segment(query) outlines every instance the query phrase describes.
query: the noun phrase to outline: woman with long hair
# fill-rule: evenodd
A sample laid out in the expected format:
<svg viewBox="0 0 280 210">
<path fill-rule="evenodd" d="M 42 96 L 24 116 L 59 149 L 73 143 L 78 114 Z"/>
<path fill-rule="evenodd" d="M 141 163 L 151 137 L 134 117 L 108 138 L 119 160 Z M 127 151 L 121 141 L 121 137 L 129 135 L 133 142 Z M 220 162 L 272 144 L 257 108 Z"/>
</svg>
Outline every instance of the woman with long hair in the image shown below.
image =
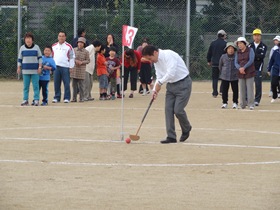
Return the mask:
<svg viewBox="0 0 280 210">
<path fill-rule="evenodd" d="M 131 92 L 128 98 L 133 98 L 134 91 L 138 90 L 137 89 L 137 76 L 141 66 L 141 56 L 139 52 L 135 50 L 131 49 L 129 49 L 125 51 L 124 58 L 124 85 L 123 90 L 126 91 L 127 89 L 127 85 L 129 76 L 130 74 Z"/>
</svg>

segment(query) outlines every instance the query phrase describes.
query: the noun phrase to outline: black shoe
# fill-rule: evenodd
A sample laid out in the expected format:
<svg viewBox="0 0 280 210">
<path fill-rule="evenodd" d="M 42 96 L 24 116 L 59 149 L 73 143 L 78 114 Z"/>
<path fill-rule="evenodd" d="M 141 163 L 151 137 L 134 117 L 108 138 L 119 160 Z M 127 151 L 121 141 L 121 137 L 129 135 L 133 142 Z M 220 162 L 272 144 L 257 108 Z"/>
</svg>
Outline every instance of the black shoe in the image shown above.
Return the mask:
<svg viewBox="0 0 280 210">
<path fill-rule="evenodd" d="M 192 128 L 192 126 L 189 131 L 185 133 L 182 133 L 182 134 L 180 138 L 180 142 L 184 142 L 185 141 L 189 138 L 190 132 Z"/>
<path fill-rule="evenodd" d="M 167 137 L 166 140 L 163 140 L 159 143 L 166 144 L 173 143 L 177 143 L 177 140 L 172 138 Z"/>
</svg>

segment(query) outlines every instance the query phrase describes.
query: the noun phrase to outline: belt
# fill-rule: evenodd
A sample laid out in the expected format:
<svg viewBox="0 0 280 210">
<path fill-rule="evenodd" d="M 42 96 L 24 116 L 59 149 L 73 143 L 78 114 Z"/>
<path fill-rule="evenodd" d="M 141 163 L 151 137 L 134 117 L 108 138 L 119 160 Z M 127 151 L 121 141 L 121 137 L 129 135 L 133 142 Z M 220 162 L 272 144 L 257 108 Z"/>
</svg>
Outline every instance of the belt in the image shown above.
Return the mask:
<svg viewBox="0 0 280 210">
<path fill-rule="evenodd" d="M 180 82 L 188 78 L 190 76 L 188 75 L 182 79 L 176 82 Z"/>
</svg>

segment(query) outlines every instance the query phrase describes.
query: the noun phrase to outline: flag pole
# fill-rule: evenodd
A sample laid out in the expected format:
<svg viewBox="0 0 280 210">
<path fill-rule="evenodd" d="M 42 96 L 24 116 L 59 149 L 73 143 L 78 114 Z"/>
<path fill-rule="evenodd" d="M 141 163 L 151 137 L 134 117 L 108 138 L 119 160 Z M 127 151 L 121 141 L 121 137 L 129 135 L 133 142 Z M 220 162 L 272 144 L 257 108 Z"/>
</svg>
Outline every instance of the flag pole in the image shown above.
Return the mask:
<svg viewBox="0 0 280 210">
<path fill-rule="evenodd" d="M 125 25 L 123 25 L 122 30 L 122 62 L 121 81 L 121 94 L 122 99 L 121 108 L 121 141 L 124 141 L 124 61 L 125 57 L 124 46 L 126 46 L 130 48 L 132 47 L 133 41 L 138 30 L 138 28 L 133 27 Z"/>
</svg>

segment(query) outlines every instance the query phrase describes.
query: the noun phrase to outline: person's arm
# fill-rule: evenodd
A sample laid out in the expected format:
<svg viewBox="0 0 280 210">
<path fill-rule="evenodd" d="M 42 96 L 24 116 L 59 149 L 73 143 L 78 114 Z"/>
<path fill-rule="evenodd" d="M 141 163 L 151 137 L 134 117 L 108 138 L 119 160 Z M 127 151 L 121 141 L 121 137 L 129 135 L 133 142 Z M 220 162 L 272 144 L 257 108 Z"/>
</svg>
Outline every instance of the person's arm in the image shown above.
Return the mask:
<svg viewBox="0 0 280 210">
<path fill-rule="evenodd" d="M 90 60 L 89 53 L 90 52 L 86 51 L 86 57 L 84 61 L 82 61 L 82 64 L 86 64 L 90 63 Z"/>
<path fill-rule="evenodd" d="M 70 66 L 69 67 L 70 69 L 74 68 L 75 64 L 75 53 L 73 48 L 71 47 L 70 46 L 69 52 L 69 56 L 70 62 L 69 60 Z"/>
<path fill-rule="evenodd" d="M 38 74 L 41 74 L 42 70 L 42 54 L 40 49 L 37 45 L 38 56 L 37 54 L 38 62 L 39 66 L 38 67 Z"/>
<path fill-rule="evenodd" d="M 121 66 L 120 62 L 118 58 L 115 58 L 116 65 L 114 69 L 115 70 L 119 69 Z"/>
<path fill-rule="evenodd" d="M 141 56 L 139 52 L 135 50 L 134 49 L 135 56 L 136 54 L 137 62 L 137 70 L 140 71 L 141 65 Z"/>
<path fill-rule="evenodd" d="M 37 56 L 38 58 L 39 67 L 43 68 L 42 67 L 42 55 L 41 51 L 39 47 L 37 47 L 38 49 L 37 48 L 38 54 Z"/>
<path fill-rule="evenodd" d="M 212 50 L 213 46 L 212 48 L 212 42 L 209 47 L 207 55 L 207 61 L 209 66 L 211 64 L 212 54 Z"/>
<path fill-rule="evenodd" d="M 156 81 L 161 84 L 161 85 L 165 83 L 169 80 L 173 78 L 175 76 L 176 72 L 177 63 L 177 59 L 182 59 L 177 57 L 179 56 L 180 57 L 177 53 L 173 52 L 169 53 L 169 54 L 164 56 L 164 63 L 166 67 L 167 71 L 165 75 L 161 78 L 160 78 Z"/>
<path fill-rule="evenodd" d="M 223 61 L 223 54 L 220 58 L 219 63 L 219 71 L 221 72 L 222 71 Z"/>
<path fill-rule="evenodd" d="M 54 60 L 52 58 L 50 64 L 52 68 L 51 70 L 54 71 L 56 70 L 56 64 Z"/>
<path fill-rule="evenodd" d="M 270 60 L 274 51 L 274 47 L 270 50 L 269 58 Z"/>
<path fill-rule="evenodd" d="M 268 73 L 270 76 L 271 69 L 275 61 L 276 53 L 278 52 L 274 51 L 269 62 L 269 64 L 267 68 Z"/>
<path fill-rule="evenodd" d="M 250 49 L 249 60 L 244 66 L 245 69 L 249 67 L 249 66 L 253 64 L 255 58 L 255 54 L 253 49 L 251 47 Z"/>
<path fill-rule="evenodd" d="M 238 62 L 238 57 L 237 53 L 235 53 L 235 57 L 234 64 L 237 69 L 240 69 L 240 66 Z"/>
</svg>

